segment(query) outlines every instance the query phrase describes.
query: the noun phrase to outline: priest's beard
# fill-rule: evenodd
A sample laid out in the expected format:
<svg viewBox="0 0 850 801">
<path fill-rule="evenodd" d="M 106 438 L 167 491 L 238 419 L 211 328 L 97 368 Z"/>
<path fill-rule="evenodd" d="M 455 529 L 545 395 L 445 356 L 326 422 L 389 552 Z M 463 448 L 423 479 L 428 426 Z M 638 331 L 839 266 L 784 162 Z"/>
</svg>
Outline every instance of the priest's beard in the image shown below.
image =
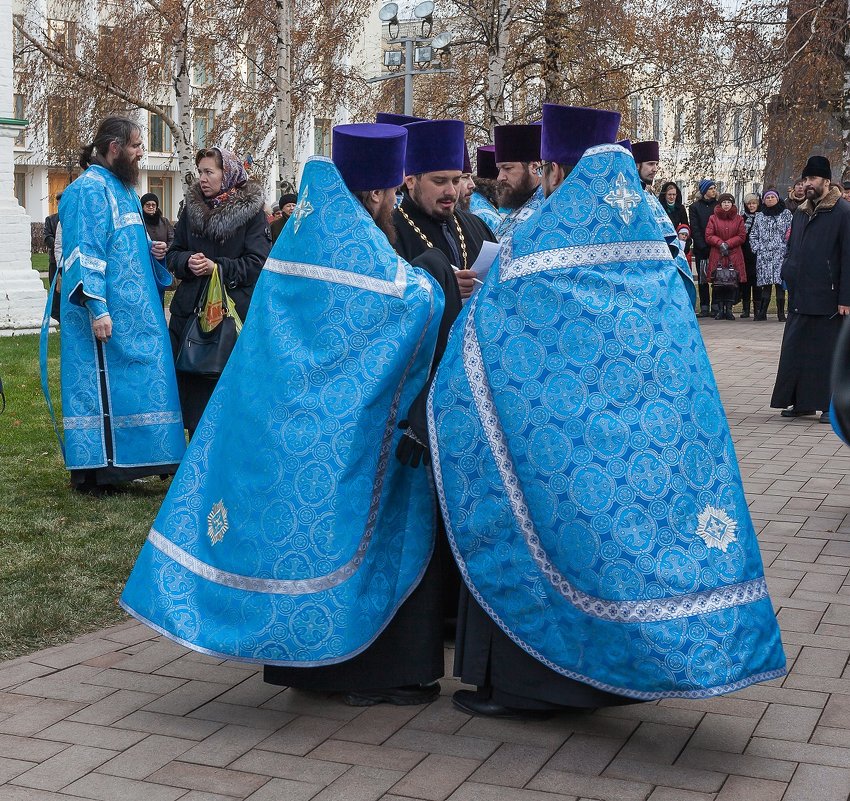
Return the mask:
<svg viewBox="0 0 850 801">
<path fill-rule="evenodd" d="M 139 161 L 134 157 L 128 154 L 122 149 L 120 153 L 116 157 L 109 168 L 114 175 L 125 184 L 129 186 L 134 186 L 138 184 L 140 174 Z"/>
<path fill-rule="evenodd" d="M 375 222 L 378 227 L 387 237 L 391 245 L 395 245 L 397 237 L 397 233 L 393 218 L 393 214 L 395 206 L 395 196 L 390 196 L 388 202 L 383 203 L 378 212 Z"/>
<path fill-rule="evenodd" d="M 499 202 L 500 206 L 509 209 L 518 209 L 524 205 L 532 196 L 536 190 L 537 186 L 531 174 L 526 170 L 523 174 L 522 182 L 515 188 L 508 185 L 507 182 L 499 181 L 497 185 Z"/>
</svg>

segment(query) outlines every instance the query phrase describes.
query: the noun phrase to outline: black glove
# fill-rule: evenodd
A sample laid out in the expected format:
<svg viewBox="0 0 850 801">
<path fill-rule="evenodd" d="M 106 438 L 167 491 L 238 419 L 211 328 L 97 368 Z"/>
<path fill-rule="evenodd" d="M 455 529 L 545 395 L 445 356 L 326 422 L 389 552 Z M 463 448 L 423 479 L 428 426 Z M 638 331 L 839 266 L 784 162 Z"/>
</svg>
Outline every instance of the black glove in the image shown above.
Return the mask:
<svg viewBox="0 0 850 801">
<path fill-rule="evenodd" d="M 729 255 L 729 248 L 728 244 L 724 242 L 724 243 L 721 244 L 720 249 L 721 254 L 725 257 Z"/>
<path fill-rule="evenodd" d="M 398 428 L 404 431 L 404 432 L 398 443 L 395 456 L 401 464 L 408 465 L 413 468 L 418 467 L 421 462 L 427 465 L 430 464 L 430 456 L 427 444 L 420 440 L 409 425 L 407 420 L 403 420 L 398 424 Z"/>
</svg>

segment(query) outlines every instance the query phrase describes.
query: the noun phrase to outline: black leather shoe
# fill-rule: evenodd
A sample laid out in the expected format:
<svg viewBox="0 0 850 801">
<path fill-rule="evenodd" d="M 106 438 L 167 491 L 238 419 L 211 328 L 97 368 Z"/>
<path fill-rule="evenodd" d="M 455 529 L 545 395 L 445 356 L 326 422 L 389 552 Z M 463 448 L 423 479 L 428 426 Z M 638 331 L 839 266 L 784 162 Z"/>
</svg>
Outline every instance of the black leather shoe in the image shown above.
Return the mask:
<svg viewBox="0 0 850 801">
<path fill-rule="evenodd" d="M 432 702 L 439 696 L 440 690 L 439 681 L 426 685 L 413 685 L 375 690 L 350 692 L 343 695 L 343 699 L 346 704 L 353 706 L 371 706 L 382 703 L 402 706 L 426 704 Z"/>
<path fill-rule="evenodd" d="M 814 410 L 798 410 L 794 407 L 788 409 L 783 409 L 780 413 L 781 417 L 792 418 L 802 416 L 807 416 L 816 414 Z"/>
<path fill-rule="evenodd" d="M 829 412 L 825 411 L 820 414 L 819 421 L 820 423 L 829 424 L 831 425 L 831 421 L 830 417 Z"/>
<path fill-rule="evenodd" d="M 550 718 L 554 712 L 547 710 L 530 710 L 520 709 L 503 706 L 490 699 L 485 699 L 479 696 L 475 691 L 467 690 L 457 690 L 452 697 L 452 703 L 459 710 L 467 714 L 484 717 L 520 720 L 544 720 Z"/>
</svg>

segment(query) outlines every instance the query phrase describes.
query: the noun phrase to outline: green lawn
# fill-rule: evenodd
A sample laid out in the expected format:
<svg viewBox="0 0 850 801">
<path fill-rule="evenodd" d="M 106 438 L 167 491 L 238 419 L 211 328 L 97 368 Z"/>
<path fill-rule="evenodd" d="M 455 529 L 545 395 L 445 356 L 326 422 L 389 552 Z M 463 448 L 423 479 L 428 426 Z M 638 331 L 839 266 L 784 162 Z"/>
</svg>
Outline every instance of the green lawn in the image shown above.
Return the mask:
<svg viewBox="0 0 850 801">
<path fill-rule="evenodd" d="M 116 602 L 169 484 L 154 478 L 133 484 L 127 492 L 100 500 L 72 493 L 40 387 L 38 364 L 38 336 L 0 337 L 0 371 L 5 387 L 8 408 L 0 417 L 0 593 L 0 661 L 50 645 L 66 642 L 79 634 L 119 621 L 126 617 Z M 50 367 L 54 401 L 58 409 L 58 334 L 52 334 Z"/>
</svg>

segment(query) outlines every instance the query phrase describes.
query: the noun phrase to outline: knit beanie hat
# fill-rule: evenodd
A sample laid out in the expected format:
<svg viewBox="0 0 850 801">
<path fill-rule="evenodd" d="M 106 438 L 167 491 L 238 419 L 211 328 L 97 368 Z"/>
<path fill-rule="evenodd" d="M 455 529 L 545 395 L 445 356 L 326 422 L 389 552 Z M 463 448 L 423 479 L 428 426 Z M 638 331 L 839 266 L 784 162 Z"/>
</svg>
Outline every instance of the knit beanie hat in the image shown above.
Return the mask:
<svg viewBox="0 0 850 801">
<path fill-rule="evenodd" d="M 711 187 L 716 186 L 716 182 L 712 179 L 703 179 L 699 184 L 699 191 L 701 195 L 705 195 L 705 194 Z"/>
<path fill-rule="evenodd" d="M 735 201 L 734 196 L 730 193 L 721 193 L 718 198 L 718 204 L 728 200 L 734 205 Z"/>
<path fill-rule="evenodd" d="M 766 200 L 768 196 L 774 196 L 777 200 L 781 200 L 779 193 L 774 189 L 769 189 L 765 191 L 763 198 Z"/>
</svg>

